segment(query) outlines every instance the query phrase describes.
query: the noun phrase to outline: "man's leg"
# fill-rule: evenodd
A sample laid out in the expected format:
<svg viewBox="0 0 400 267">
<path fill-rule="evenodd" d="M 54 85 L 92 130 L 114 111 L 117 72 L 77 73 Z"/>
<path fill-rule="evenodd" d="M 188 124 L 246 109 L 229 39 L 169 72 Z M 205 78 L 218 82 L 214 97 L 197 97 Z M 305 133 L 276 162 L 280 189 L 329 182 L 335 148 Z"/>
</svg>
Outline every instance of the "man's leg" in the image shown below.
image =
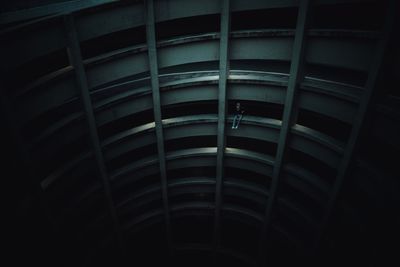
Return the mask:
<svg viewBox="0 0 400 267">
<path fill-rule="evenodd" d="M 236 115 L 235 118 L 236 119 L 235 122 L 234 129 L 238 129 L 239 125 L 242 115 Z"/>
<path fill-rule="evenodd" d="M 238 118 L 236 124 L 236 129 L 238 129 L 240 122 L 242 118 L 242 117 L 241 113 L 239 116 L 238 114 Z"/>
<path fill-rule="evenodd" d="M 236 129 L 237 119 L 237 115 L 235 115 L 233 119 L 232 128 L 232 129 Z"/>
</svg>

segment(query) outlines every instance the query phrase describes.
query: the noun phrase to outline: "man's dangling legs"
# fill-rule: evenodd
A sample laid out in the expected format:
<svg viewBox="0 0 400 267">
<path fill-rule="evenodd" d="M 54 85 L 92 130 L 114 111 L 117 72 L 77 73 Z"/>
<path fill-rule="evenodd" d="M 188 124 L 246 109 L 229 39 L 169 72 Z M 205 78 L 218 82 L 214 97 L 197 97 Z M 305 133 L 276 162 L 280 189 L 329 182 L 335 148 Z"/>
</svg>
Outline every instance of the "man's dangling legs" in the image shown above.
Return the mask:
<svg viewBox="0 0 400 267">
<path fill-rule="evenodd" d="M 233 125 L 232 124 L 232 129 L 238 129 L 240 121 L 242 117 L 242 116 L 240 113 L 239 115 L 235 115 Z"/>
<path fill-rule="evenodd" d="M 235 115 L 233 119 L 232 128 L 232 129 L 236 129 L 237 117 L 237 115 Z"/>
</svg>

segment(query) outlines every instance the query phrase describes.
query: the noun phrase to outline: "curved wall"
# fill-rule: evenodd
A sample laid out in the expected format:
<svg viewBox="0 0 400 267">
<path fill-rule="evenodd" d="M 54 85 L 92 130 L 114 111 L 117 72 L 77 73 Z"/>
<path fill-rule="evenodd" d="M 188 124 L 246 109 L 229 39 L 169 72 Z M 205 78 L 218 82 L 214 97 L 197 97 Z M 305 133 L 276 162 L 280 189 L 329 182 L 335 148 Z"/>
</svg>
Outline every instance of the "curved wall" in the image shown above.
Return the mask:
<svg viewBox="0 0 400 267">
<path fill-rule="evenodd" d="M 57 15 L 3 30 L 1 46 L 4 106 L 11 126 L 18 134 L 22 154 L 27 155 L 21 164 L 40 187 L 37 192 L 46 201 L 47 211 L 67 246 L 74 246 L 69 263 L 93 266 L 124 257 L 133 261 L 145 260 L 152 264 L 154 253 L 166 258 L 170 252 L 177 265 L 197 259 L 199 265 L 207 264 L 217 255 L 217 261 L 244 266 L 254 266 L 265 262 L 308 261 L 321 255 L 349 256 L 343 247 L 346 232 L 363 230 L 375 234 L 373 228 L 380 224 L 371 219 L 375 213 L 390 218 L 398 187 L 394 160 L 384 150 L 399 153 L 399 94 L 386 87 L 399 79 L 394 74 L 399 61 L 396 44 L 387 25 L 386 4 L 370 1 L 312 1 L 308 6 L 302 1 L 230 1 L 227 61 L 223 61 L 223 40 L 219 25 L 226 22 L 220 14 L 228 1 L 191 1 L 169 0 L 154 2 L 154 14 L 149 4 L 140 1 L 111 3 L 61 16 Z M 234 107 L 239 100 L 246 112 L 238 130 L 231 129 Z M 151 15 L 155 20 L 155 54 L 149 53 L 151 24 Z M 359 246 L 363 239 L 363 232 L 355 234 L 344 247 Z M 223 69 L 218 66 L 228 66 L 225 88 L 220 79 Z M 358 198 L 374 205 L 374 211 L 365 211 L 364 205 Z M 366 245 L 350 255 L 355 260 Z M 351 11 L 356 20 L 344 17 Z M 226 89 L 226 96 L 221 98 L 220 91 Z M 377 260 L 367 256 L 364 261 Z"/>
</svg>

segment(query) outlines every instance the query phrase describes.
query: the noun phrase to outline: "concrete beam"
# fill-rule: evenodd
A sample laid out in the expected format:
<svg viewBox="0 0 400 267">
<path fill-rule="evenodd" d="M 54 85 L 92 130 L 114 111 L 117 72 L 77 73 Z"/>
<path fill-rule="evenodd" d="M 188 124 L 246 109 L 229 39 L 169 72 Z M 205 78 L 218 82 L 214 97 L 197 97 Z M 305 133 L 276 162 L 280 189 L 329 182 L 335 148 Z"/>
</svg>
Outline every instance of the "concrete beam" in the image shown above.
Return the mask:
<svg viewBox="0 0 400 267">
<path fill-rule="evenodd" d="M 74 1 L 67 1 L 45 5 L 41 5 L 36 7 L 14 11 L 4 13 L 0 14 L 0 24 L 3 24 L 21 22 L 38 18 L 47 16 L 51 16 L 57 14 L 64 14 L 74 12 L 82 9 L 89 8 L 104 4 L 118 1 L 114 0 L 76 0 Z"/>
<path fill-rule="evenodd" d="M 303 78 L 303 73 L 304 65 L 303 63 L 305 51 L 305 40 L 306 28 L 309 11 L 310 1 L 306 0 L 300 2 L 294 43 L 290 71 L 290 76 L 287 89 L 282 122 L 278 144 L 277 153 L 275 160 L 270 191 L 270 196 L 267 203 L 265 219 L 260 237 L 260 261 L 262 265 L 265 265 L 266 256 L 264 258 L 265 243 L 267 238 L 268 230 L 272 220 L 272 213 L 276 198 L 277 198 L 278 186 L 280 182 L 281 171 L 288 142 L 288 137 L 292 126 L 293 126 L 297 116 L 297 110 L 295 107 L 295 100 L 297 91 L 299 84 Z"/>
<path fill-rule="evenodd" d="M 227 80 L 229 73 L 229 60 L 228 55 L 229 47 L 228 49 L 230 26 L 230 0 L 223 0 L 221 3 L 220 39 L 219 52 L 219 61 L 218 106 L 218 115 L 217 138 L 217 157 L 216 180 L 215 210 L 214 233 L 214 243 L 216 251 L 220 244 L 220 216 L 221 212 L 224 170 L 224 158 L 226 142 L 226 135 L 225 131 L 226 119 L 226 102 L 227 98 L 226 94 Z"/>
<path fill-rule="evenodd" d="M 74 19 L 73 15 L 66 15 L 64 18 L 64 22 L 66 34 L 66 39 L 70 63 L 74 69 L 76 82 L 79 90 L 81 99 L 83 106 L 89 132 L 92 147 L 98 172 L 104 187 L 104 191 L 109 212 L 112 219 L 114 230 L 116 236 L 117 244 L 123 254 L 124 252 L 124 248 L 122 235 L 118 218 L 114 204 L 109 177 L 106 169 L 99 138 L 91 100 L 84 67 L 81 55 L 80 46 L 76 31 Z"/>
<path fill-rule="evenodd" d="M 344 153 L 338 168 L 338 170 L 334 185 L 328 202 L 322 222 L 316 236 L 313 249 L 312 251 L 317 254 L 329 226 L 329 222 L 333 213 L 340 193 L 348 172 L 353 161 L 357 148 L 361 134 L 362 129 L 368 112 L 369 107 L 373 97 L 377 82 L 381 69 L 386 50 L 393 27 L 394 23 L 396 7 L 396 1 L 390 0 L 388 6 L 384 27 L 382 31 L 382 37 L 378 42 L 375 54 L 374 54 L 371 62 L 367 81 L 366 81 L 364 94 L 361 96 L 361 100 L 357 110 L 350 135 L 350 136 L 344 149 Z"/>
<path fill-rule="evenodd" d="M 148 54 L 151 82 L 152 92 L 153 108 L 157 141 L 158 155 L 158 159 L 160 171 L 162 190 L 162 195 L 165 217 L 166 232 L 168 249 L 171 257 L 173 250 L 173 241 L 171 227 L 171 223 L 168 196 L 168 189 L 166 165 L 164 145 L 163 127 L 162 122 L 160 93 L 158 69 L 156 36 L 155 29 L 155 13 L 153 0 L 149 0 L 145 1 L 146 19 L 146 31 Z"/>
</svg>

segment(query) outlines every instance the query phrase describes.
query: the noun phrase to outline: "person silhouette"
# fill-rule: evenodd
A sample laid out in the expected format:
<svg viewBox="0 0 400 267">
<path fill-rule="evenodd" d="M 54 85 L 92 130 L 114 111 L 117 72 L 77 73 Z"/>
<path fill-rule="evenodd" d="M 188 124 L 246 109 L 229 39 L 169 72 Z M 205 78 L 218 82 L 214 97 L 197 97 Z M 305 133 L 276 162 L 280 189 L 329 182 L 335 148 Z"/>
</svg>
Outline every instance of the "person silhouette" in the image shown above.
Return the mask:
<svg viewBox="0 0 400 267">
<path fill-rule="evenodd" d="M 243 116 L 244 110 L 241 109 L 241 105 L 240 102 L 237 102 L 235 107 L 235 111 L 232 125 L 232 129 L 238 129 L 239 125 L 240 122 Z"/>
</svg>

